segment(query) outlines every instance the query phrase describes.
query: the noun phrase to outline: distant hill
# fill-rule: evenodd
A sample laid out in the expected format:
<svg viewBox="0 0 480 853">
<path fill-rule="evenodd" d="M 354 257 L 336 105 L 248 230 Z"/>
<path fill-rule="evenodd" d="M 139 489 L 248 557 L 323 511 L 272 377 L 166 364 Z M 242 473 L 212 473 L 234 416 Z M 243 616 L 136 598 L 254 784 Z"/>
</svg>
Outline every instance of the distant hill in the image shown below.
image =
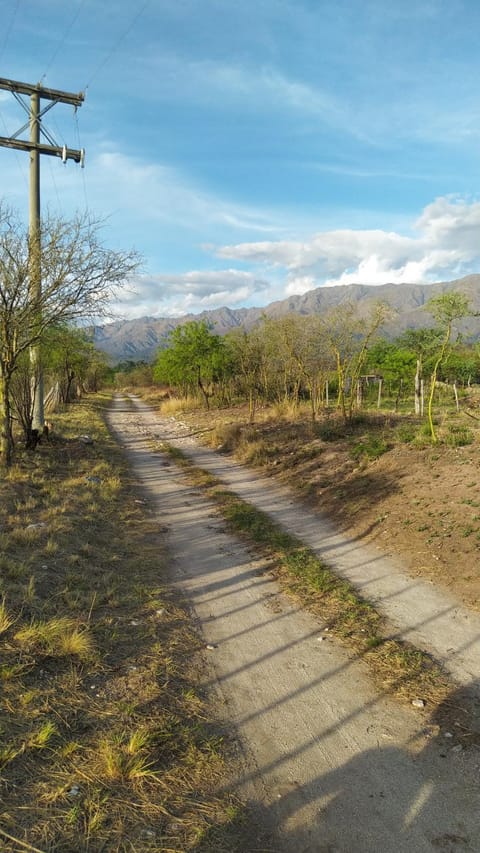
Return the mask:
<svg viewBox="0 0 480 853">
<path fill-rule="evenodd" d="M 95 327 L 94 340 L 97 347 L 110 355 L 113 361 L 134 360 L 152 361 L 156 352 L 164 343 L 169 332 L 177 326 L 192 320 L 207 320 L 218 334 L 224 334 L 236 327 L 251 329 L 263 315 L 276 318 L 291 313 L 304 315 L 325 313 L 335 307 L 347 302 L 357 303 L 359 313 L 366 314 L 377 301 L 385 302 L 394 309 L 394 317 L 383 330 L 391 338 L 408 328 L 416 328 L 432 324 L 432 318 L 425 306 L 431 298 L 451 290 L 460 291 L 469 297 L 473 311 L 480 314 L 480 275 L 474 274 L 452 281 L 429 284 L 386 284 L 379 286 L 359 284 L 343 286 L 319 287 L 304 294 L 271 303 L 265 307 L 232 309 L 225 307 L 194 315 L 190 314 L 175 318 L 158 318 L 148 317 L 132 320 L 122 320 Z M 480 339 L 480 317 L 475 317 L 463 322 L 462 330 L 469 339 Z"/>
</svg>

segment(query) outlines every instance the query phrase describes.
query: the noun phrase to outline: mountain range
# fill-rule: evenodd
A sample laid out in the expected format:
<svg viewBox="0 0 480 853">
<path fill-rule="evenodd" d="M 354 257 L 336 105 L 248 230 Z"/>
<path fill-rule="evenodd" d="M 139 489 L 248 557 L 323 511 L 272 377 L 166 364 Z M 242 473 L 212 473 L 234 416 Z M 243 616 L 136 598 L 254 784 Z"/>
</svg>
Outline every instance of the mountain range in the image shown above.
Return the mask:
<svg viewBox="0 0 480 853">
<path fill-rule="evenodd" d="M 274 318 L 281 317 L 289 313 L 304 315 L 326 313 L 333 308 L 349 302 L 357 305 L 360 314 L 367 314 L 376 303 L 384 302 L 393 309 L 392 318 L 382 330 L 387 337 L 395 337 L 407 328 L 416 328 L 434 324 L 427 307 L 428 300 L 449 291 L 461 292 L 467 296 L 473 313 L 480 316 L 480 274 L 473 274 L 456 280 L 429 284 L 387 284 L 376 286 L 362 284 L 322 287 L 261 307 L 231 309 L 227 307 L 174 318 L 145 317 L 131 320 L 119 320 L 94 328 L 94 341 L 97 348 L 107 353 L 114 363 L 127 360 L 152 362 L 158 349 L 165 345 L 168 334 L 177 326 L 192 320 L 198 321 L 205 320 L 217 334 L 223 334 L 239 326 L 249 331 L 264 315 Z M 468 339 L 480 339 L 480 317 L 474 316 L 462 322 L 461 329 Z"/>
</svg>

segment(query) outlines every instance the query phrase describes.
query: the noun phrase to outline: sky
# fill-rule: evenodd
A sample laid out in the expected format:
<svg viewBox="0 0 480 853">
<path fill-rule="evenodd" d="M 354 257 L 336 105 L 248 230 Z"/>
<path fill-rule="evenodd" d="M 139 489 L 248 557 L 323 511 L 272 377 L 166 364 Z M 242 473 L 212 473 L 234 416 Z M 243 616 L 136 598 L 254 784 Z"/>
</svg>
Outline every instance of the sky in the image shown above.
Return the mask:
<svg viewBox="0 0 480 853">
<path fill-rule="evenodd" d="M 102 241 L 111 249 L 139 251 L 143 265 L 113 306 L 120 317 L 175 316 L 223 307 L 261 306 L 320 286 L 446 281 L 480 270 L 480 51 L 480 3 L 476 0 L 173 0 L 0 0 L 0 77 L 86 95 L 80 109 L 57 103 L 45 116 L 42 123 L 59 145 L 85 149 L 85 168 L 48 156 L 41 156 L 41 209 L 66 218 L 86 210 L 101 222 Z M 0 197 L 27 219 L 29 174 L 27 153 L 0 147 Z M 10 92 L 0 90 L 0 136 L 11 136 L 25 123 L 25 112 Z"/>
</svg>

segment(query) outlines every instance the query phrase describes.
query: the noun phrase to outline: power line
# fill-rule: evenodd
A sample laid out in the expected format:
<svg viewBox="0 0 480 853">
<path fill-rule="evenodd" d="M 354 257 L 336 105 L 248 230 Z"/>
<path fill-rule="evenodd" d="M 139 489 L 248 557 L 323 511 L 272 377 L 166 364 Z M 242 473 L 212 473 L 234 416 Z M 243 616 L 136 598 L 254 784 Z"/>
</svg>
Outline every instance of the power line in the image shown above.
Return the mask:
<svg viewBox="0 0 480 853">
<path fill-rule="evenodd" d="M 58 205 L 60 211 L 61 209 L 61 202 L 59 193 L 58 189 L 53 170 L 53 167 L 51 161 L 48 161 L 50 175 L 53 185 Z"/>
<path fill-rule="evenodd" d="M 20 0 L 16 0 L 16 3 L 14 8 L 8 25 L 5 31 L 5 35 L 2 43 L 0 49 L 0 60 L 3 56 L 3 54 L 7 45 L 9 37 L 11 33 L 20 4 Z"/>
<path fill-rule="evenodd" d="M 80 134 L 77 110 L 74 110 L 74 124 L 75 128 L 77 145 L 80 150 L 82 150 L 82 147 L 80 139 Z M 85 203 L 85 208 L 88 212 L 89 207 L 86 182 L 85 171 L 83 168 L 81 171 L 82 175 L 83 190 Z"/>
<path fill-rule="evenodd" d="M 22 177 L 28 189 L 28 180 L 26 172 L 22 164 L 22 162 L 19 156 L 18 151 L 15 151 L 15 155 L 18 167 Z M 3 114 L 0 109 L 0 120 L 2 123 L 4 128 L 7 135 L 9 135 L 8 127 Z"/>
<path fill-rule="evenodd" d="M 72 29 L 78 18 L 81 11 L 85 4 L 86 0 L 80 0 L 79 5 L 70 22 L 67 26 L 53 54 L 46 67 L 41 79 L 43 81 L 58 55 Z"/>
<path fill-rule="evenodd" d="M 145 0 L 139 11 L 135 15 L 125 30 L 120 35 L 109 50 L 104 58 L 94 70 L 85 86 L 85 90 L 89 87 L 93 80 L 107 63 L 118 49 L 120 45 L 133 29 L 137 21 L 141 16 L 150 2 L 150 0 Z"/>
</svg>

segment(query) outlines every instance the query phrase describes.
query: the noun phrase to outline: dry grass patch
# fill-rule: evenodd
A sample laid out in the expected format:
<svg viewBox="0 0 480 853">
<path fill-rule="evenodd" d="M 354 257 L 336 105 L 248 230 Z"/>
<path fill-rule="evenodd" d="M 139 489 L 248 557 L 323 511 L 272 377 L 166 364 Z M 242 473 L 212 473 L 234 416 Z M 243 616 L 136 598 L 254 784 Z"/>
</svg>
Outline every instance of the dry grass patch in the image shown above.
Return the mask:
<svg viewBox="0 0 480 853">
<path fill-rule="evenodd" d="M 92 635 L 87 627 L 79 625 L 72 619 L 67 617 L 55 617 L 48 620 L 40 621 L 34 621 L 18 630 L 12 638 L 19 644 L 21 648 L 38 657 L 44 656 L 53 657 L 75 657 L 82 661 L 87 661 L 94 656 L 95 643 Z"/>
<path fill-rule="evenodd" d="M 198 657 L 202 645 L 183 606 L 164 583 L 166 555 L 158 526 L 136 492 L 125 464 L 103 423 L 100 411 L 106 399 L 73 405 L 64 416 L 57 416 L 55 438 L 34 454 L 19 456 L 18 464 L 0 481 L 0 502 L 6 509 L 0 532 L 0 849 L 10 853 L 25 850 L 117 853 L 153 850 L 231 853 L 242 848 L 237 830 L 239 807 L 229 794 L 215 795 L 216 786 L 225 782 L 225 745 L 218 727 L 210 723 L 210 709 L 198 686 Z M 94 444 L 85 444 L 78 438 L 88 433 Z M 203 844 L 214 833 L 214 847 Z"/>
<path fill-rule="evenodd" d="M 14 621 L 13 617 L 9 614 L 6 607 L 5 600 L 0 603 L 0 635 L 6 632 L 10 628 Z"/>
</svg>

